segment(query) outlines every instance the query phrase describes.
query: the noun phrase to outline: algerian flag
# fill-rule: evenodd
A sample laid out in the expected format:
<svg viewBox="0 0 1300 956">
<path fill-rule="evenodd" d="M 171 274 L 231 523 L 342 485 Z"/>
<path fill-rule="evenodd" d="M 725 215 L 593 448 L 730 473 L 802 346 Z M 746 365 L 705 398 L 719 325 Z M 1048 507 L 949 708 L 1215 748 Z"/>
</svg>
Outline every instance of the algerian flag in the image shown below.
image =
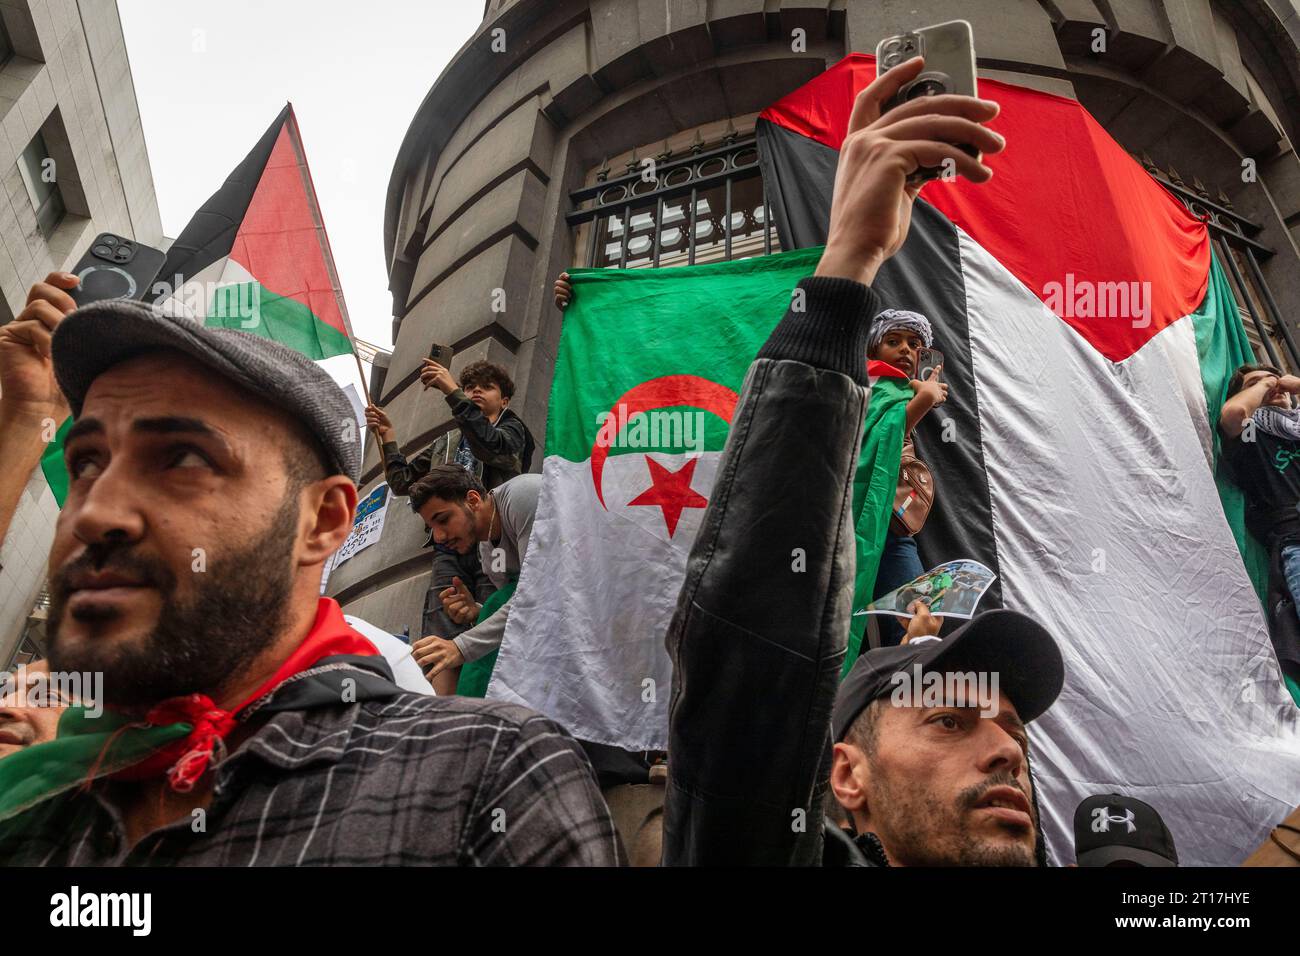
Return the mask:
<svg viewBox="0 0 1300 956">
<path fill-rule="evenodd" d="M 901 371 L 882 361 L 869 361 L 868 369 L 871 392 L 864 422 L 864 435 L 853 487 L 853 511 L 857 544 L 853 617 L 841 676 L 846 676 L 860 653 L 867 617 L 856 613 L 871 603 L 881 554 L 889 528 L 898 480 L 905 429 L 906 405 L 913 396 L 908 377 Z"/>
<path fill-rule="evenodd" d="M 797 282 L 815 271 L 820 249 L 733 262 L 658 270 L 573 270 L 574 301 L 565 314 L 549 409 L 541 494 L 528 552 L 487 696 L 523 703 L 557 720 L 580 739 L 636 750 L 665 748 L 672 668 L 663 640 L 684 578 L 686 559 L 701 522 L 747 369 L 788 307 Z M 887 511 L 897 479 L 898 451 L 886 470 Z M 860 546 L 873 572 L 883 538 Z M 867 477 L 859 500 L 886 501 Z M 797 487 L 802 462 L 790 461 L 791 487 Z M 884 527 L 878 514 L 863 525 Z"/>
<path fill-rule="evenodd" d="M 215 326 L 242 330 L 280 342 L 318 361 L 352 353 L 347 313 L 292 106 L 287 104 L 245 159 L 234 170 L 219 190 L 202 206 L 170 248 L 153 290 L 161 308 L 173 315 Z M 72 422 L 67 420 L 42 458 L 42 467 L 60 507 L 67 495 L 67 476 L 63 461 L 63 437 Z M 322 363 L 336 379 L 357 378 L 354 362 Z"/>
<path fill-rule="evenodd" d="M 1072 812 L 1084 797 L 1118 791 L 1151 802 L 1168 822 L 1185 863 L 1234 866 L 1267 838 L 1270 827 L 1300 803 L 1300 723 L 1261 610 L 1263 567 L 1259 546 L 1244 531 L 1242 494 L 1218 476 L 1217 418 L 1232 370 L 1254 358 L 1206 227 L 1133 161 L 1076 100 L 983 79 L 980 93 L 1002 105 L 991 127 L 1007 137 L 1007 150 L 987 160 L 995 175 L 987 184 L 939 180 L 925 185 L 905 247 L 881 269 L 873 285 L 887 304 L 929 316 L 950 389 L 948 401 L 921 421 L 914 434 L 917 452 L 935 474 L 936 501 L 917 540 L 924 568 L 955 557 L 976 559 L 999 575 L 983 605 L 1012 607 L 1037 617 L 1061 642 L 1067 678 L 1059 701 L 1030 728 L 1046 834 L 1057 861 L 1073 859 Z M 875 75 L 875 58 L 854 54 L 762 112 L 757 128 L 764 178 L 785 249 L 824 243 L 835 168 L 855 96 Z"/>
</svg>

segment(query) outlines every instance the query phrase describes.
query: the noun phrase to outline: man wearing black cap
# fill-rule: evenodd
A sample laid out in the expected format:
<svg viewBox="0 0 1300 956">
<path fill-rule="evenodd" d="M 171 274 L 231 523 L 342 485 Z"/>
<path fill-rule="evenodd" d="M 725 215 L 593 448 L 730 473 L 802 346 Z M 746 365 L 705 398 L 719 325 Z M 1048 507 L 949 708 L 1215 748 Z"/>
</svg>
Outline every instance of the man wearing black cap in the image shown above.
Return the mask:
<svg viewBox="0 0 1300 956">
<path fill-rule="evenodd" d="M 1060 652 L 1050 635 L 1033 619 L 1012 610 L 993 610 L 980 615 L 945 638 L 917 638 L 902 646 L 873 649 L 860 657 L 839 689 L 832 716 L 834 741 L 830 786 L 835 797 L 852 819 L 858 847 L 870 862 L 887 865 L 1040 866 L 1045 858 L 1029 766 L 1028 725 L 1050 706 L 1062 687 L 1064 671 Z"/>
<path fill-rule="evenodd" d="M 1152 806 L 1138 799 L 1113 793 L 1084 799 L 1075 811 L 1074 820 L 1077 866 L 1084 867 L 1132 866 L 1137 867 L 1175 867 L 1179 865 L 1173 837 L 1160 815 Z"/>
<path fill-rule="evenodd" d="M 432 698 L 401 692 L 377 650 L 345 621 L 337 602 L 318 595 L 322 565 L 352 529 L 362 448 L 348 398 L 320 367 L 295 351 L 248 333 L 200 326 L 132 301 L 89 304 L 61 321 L 52 338 L 53 373 L 76 419 L 64 443 L 70 486 L 50 554 L 49 659 L 51 670 L 103 673 L 103 715 L 73 706 L 62 718 L 57 738 L 0 760 L 0 863 L 72 865 L 163 864 L 611 864 L 621 859 L 610 817 L 580 747 L 555 724 L 523 708 L 475 700 Z"/>
</svg>

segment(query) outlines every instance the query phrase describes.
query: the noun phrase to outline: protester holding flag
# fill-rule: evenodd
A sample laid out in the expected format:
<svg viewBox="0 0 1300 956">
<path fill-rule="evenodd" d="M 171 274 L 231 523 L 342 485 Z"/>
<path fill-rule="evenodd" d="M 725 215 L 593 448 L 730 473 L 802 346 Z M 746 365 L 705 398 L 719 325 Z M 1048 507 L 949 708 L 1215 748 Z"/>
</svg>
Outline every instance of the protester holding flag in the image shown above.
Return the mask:
<svg viewBox="0 0 1300 956">
<path fill-rule="evenodd" d="M 432 539 L 462 555 L 476 550 L 480 564 L 497 590 L 487 602 L 479 603 L 462 583 L 452 587 L 441 597 L 444 607 L 455 618 L 475 619 L 475 626 L 449 640 L 438 634 L 427 635 L 412 645 L 413 655 L 438 693 L 483 697 L 509 618 L 510 604 L 531 537 L 542 479 L 538 474 L 521 475 L 488 492 L 473 474 L 457 464 L 432 465 L 427 474 L 410 488 L 410 504 L 430 529 Z M 439 675 L 456 674 L 455 682 Z M 459 673 L 462 664 L 475 664 Z"/>
<path fill-rule="evenodd" d="M 0 473 L 0 543 L 4 540 L 28 480 L 54 436 L 54 431 L 68 416 L 67 404 L 55 381 L 50 356 L 50 340 L 61 319 L 76 308 L 76 304 L 66 292 L 79 284 L 77 276 L 55 271 L 30 289 L 25 308 L 10 322 L 0 327 L 0 448 L 4 449 L 4 461 Z"/>
<path fill-rule="evenodd" d="M 62 322 L 52 339 L 53 370 L 76 418 L 64 448 L 71 485 L 51 550 L 51 605 L 47 628 L 51 671 L 103 673 L 103 714 L 76 707 L 63 716 L 59 738 L 0 760 L 0 864 L 72 865 L 168 864 L 614 864 L 621 857 L 610 817 L 579 746 L 553 722 L 521 707 L 403 693 L 373 645 L 347 624 L 335 600 L 318 597 L 322 567 L 352 529 L 362 451 L 351 403 L 326 372 L 300 352 L 253 334 L 178 320 L 137 302 L 111 301 L 85 306 Z"/>
<path fill-rule="evenodd" d="M 750 368 L 703 523 L 694 543 L 667 641 L 674 668 L 668 752 L 670 757 L 664 826 L 665 864 L 754 863 L 784 865 L 822 862 L 821 813 L 831 765 L 831 712 L 846 648 L 855 575 L 850 494 L 867 406 L 866 346 L 872 319 L 883 307 L 871 285 L 879 268 L 906 239 L 918 188 L 906 181 L 916 168 L 952 162 L 957 173 L 979 183 L 993 175 L 983 163 L 951 143 L 969 144 L 985 155 L 1001 151 L 1004 139 L 983 125 L 997 115 L 996 103 L 951 94 L 913 100 L 881 116 L 881 106 L 923 68 L 918 57 L 885 73 L 857 96 L 838 160 L 827 245 L 813 276 L 802 280 L 799 295 Z M 792 494 L 789 461 L 818 463 L 798 472 L 798 495 Z M 807 564 L 790 563 L 795 548 Z"/>
</svg>

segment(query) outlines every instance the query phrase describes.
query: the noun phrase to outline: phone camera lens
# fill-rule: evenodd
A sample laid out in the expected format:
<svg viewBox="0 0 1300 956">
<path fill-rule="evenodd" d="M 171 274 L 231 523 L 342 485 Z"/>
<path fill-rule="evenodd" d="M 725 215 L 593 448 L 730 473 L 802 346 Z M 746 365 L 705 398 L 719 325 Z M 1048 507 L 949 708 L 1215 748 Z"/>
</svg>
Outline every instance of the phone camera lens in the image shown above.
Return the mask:
<svg viewBox="0 0 1300 956">
<path fill-rule="evenodd" d="M 110 247 L 114 247 L 118 245 L 118 241 L 115 237 L 108 235 L 103 235 L 101 239 L 102 244 Z"/>
<path fill-rule="evenodd" d="M 113 257 L 115 261 L 122 262 L 128 261 L 131 257 L 131 251 L 124 247 L 119 247 L 114 253 Z"/>
<path fill-rule="evenodd" d="M 113 250 L 106 245 L 101 244 L 93 247 L 92 251 L 94 255 L 103 258 L 110 258 L 113 254 Z"/>
</svg>

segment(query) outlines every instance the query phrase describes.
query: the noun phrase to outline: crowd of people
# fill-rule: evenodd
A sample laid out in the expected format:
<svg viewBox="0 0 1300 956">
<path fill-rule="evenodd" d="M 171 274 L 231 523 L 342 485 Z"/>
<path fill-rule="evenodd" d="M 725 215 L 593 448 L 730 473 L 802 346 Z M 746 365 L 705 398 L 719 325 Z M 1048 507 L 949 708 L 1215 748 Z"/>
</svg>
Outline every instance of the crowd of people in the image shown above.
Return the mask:
<svg viewBox="0 0 1300 956">
<path fill-rule="evenodd" d="M 173 319 L 140 302 L 115 300 L 74 308 L 75 277 L 57 272 L 32 288 L 26 309 L 0 331 L 0 536 L 49 437 L 49 423 L 76 416 L 63 445 L 70 484 L 51 548 L 47 659 L 10 681 L 0 702 L 0 863 L 52 865 L 266 864 L 1048 866 L 1030 744 L 1033 722 L 1052 707 L 1067 677 L 1057 637 L 1016 609 L 987 610 L 945 636 L 923 602 L 888 627 L 842 679 L 854 571 L 849 494 L 870 395 L 867 360 L 886 363 L 912 380 L 906 432 L 948 397 L 940 366 L 917 375 L 935 336 L 926 316 L 888 308 L 872 287 L 877 270 L 905 241 L 918 188 L 909 174 L 948 162 L 975 184 L 992 175 L 981 159 L 1006 145 L 988 126 L 997 104 L 950 94 L 880 109 L 919 68 L 916 60 L 887 72 L 859 95 L 840 155 L 827 246 L 818 266 L 754 360 L 732 422 L 762 424 L 762 441 L 728 441 L 665 640 L 674 670 L 667 754 L 633 754 L 574 738 L 548 716 L 482 696 L 528 547 L 543 478 L 532 471 L 535 439 L 509 404 L 515 388 L 505 368 L 477 361 L 455 376 L 432 358 L 421 367 L 421 383 L 444 394 L 455 427 L 410 459 L 384 409 L 371 404 L 365 420 L 382 441 L 385 478 L 428 528 L 431 575 L 419 634 L 409 647 L 319 595 L 323 566 L 352 530 L 363 451 L 351 404 L 326 372 L 298 352 L 250 334 Z M 1271 532 L 1284 585 L 1300 595 L 1297 471 L 1277 464 L 1300 443 L 1299 378 L 1248 365 L 1235 378 L 1220 422 L 1258 526 Z M 1079 866 L 1178 865 L 1177 848 L 1157 808 L 1118 792 L 1086 798 L 1075 813 L 1076 861 Z M 936 481 L 906 441 L 899 465 L 899 495 L 875 589 L 878 596 L 922 574 L 916 547 Z M 934 699 L 898 699 L 899 674 L 998 674 L 991 701 L 959 687 Z M 1251 859 L 1264 864 L 1300 862 L 1300 816 L 1292 816 Z M 102 674 L 103 710 L 58 690 L 58 674 Z M 790 460 L 824 463 L 801 474 L 798 502 L 781 494 Z M 619 819 L 630 787 L 658 788 L 650 807 Z M 575 295 L 563 274 L 554 289 L 561 308 Z M 807 555 L 804 573 L 788 573 L 793 546 Z"/>
</svg>

